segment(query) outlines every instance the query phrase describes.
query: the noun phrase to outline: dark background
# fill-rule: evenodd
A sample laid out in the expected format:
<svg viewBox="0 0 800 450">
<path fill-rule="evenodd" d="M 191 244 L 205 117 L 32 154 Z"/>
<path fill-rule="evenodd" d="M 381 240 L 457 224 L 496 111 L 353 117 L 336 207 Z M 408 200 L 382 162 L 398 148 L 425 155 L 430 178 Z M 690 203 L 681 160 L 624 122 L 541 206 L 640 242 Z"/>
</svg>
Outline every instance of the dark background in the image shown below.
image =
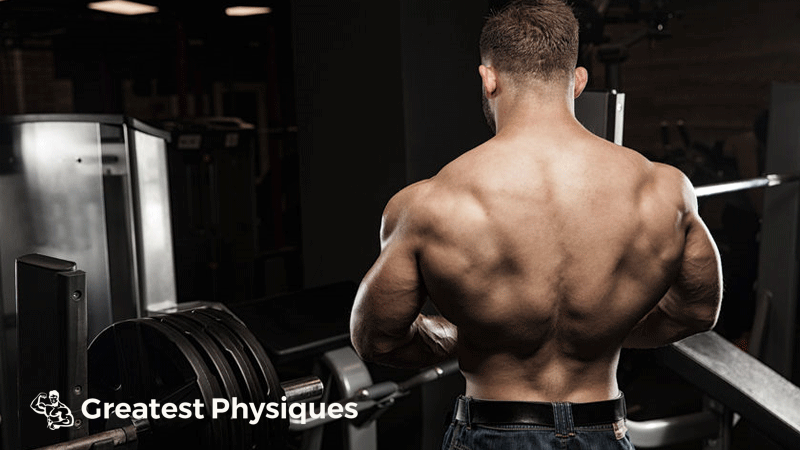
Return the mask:
<svg viewBox="0 0 800 450">
<path fill-rule="evenodd" d="M 239 117 L 255 126 L 255 156 L 253 163 L 256 241 L 251 264 L 253 286 L 243 290 L 258 298 L 343 281 L 359 281 L 377 256 L 380 213 L 391 195 L 409 183 L 431 176 L 450 160 L 491 136 L 480 109 L 478 37 L 485 16 L 505 2 L 498 0 L 403 0 L 399 1 L 251 0 L 246 4 L 272 7 L 271 14 L 244 18 L 225 17 L 224 8 L 235 2 L 147 1 L 161 8 L 157 14 L 129 17 L 90 11 L 84 1 L 64 0 L 0 0 L 0 115 L 31 113 L 122 113 L 158 126 L 209 116 Z M 800 3 L 793 0 L 626 1 L 610 0 L 599 41 L 583 49 L 591 74 L 589 88 L 604 89 L 609 83 L 597 58 L 598 47 L 619 42 L 660 22 L 665 28 L 664 38 L 635 43 L 621 66 L 620 89 L 626 96 L 624 143 L 651 158 L 664 161 L 680 144 L 675 123 L 683 119 L 692 141 L 707 149 L 751 130 L 757 114 L 767 108 L 771 82 L 800 82 Z M 722 205 L 704 205 L 710 228 L 720 228 Z M 410 439 L 399 411 L 385 421 L 397 429 L 393 437 Z M 436 435 L 439 418 L 424 418 L 423 435 Z M 414 398 L 435 402 L 439 386 L 426 388 Z M 661 126 L 666 121 L 671 143 L 663 141 Z"/>
</svg>

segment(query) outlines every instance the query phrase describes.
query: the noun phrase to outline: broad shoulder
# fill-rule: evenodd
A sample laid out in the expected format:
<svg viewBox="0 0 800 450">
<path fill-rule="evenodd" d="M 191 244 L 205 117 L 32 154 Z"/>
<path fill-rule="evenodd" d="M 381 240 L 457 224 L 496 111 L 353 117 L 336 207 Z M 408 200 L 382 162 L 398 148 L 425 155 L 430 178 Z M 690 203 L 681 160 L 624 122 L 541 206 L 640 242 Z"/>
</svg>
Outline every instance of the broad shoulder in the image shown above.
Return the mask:
<svg viewBox="0 0 800 450">
<path fill-rule="evenodd" d="M 383 214 L 381 229 L 381 245 L 385 246 L 392 237 L 401 237 L 407 241 L 422 237 L 436 235 L 443 231 L 443 225 L 468 215 L 476 208 L 473 201 L 469 201 L 472 197 L 464 187 L 440 173 L 433 178 L 421 181 L 408 186 L 397 193 L 389 200 Z"/>
<path fill-rule="evenodd" d="M 697 212 L 697 201 L 694 188 L 689 179 L 678 169 L 670 165 L 658 163 L 653 163 L 652 170 L 653 184 L 657 193 L 662 196 L 674 202 L 678 208 L 682 213 L 693 212 Z"/>
<path fill-rule="evenodd" d="M 635 173 L 641 175 L 641 180 L 650 188 L 650 192 L 661 199 L 670 202 L 683 211 L 689 209 L 696 208 L 696 199 L 693 186 L 689 180 L 679 169 L 667 164 L 652 162 L 634 150 L 609 143 L 618 149 L 619 153 L 627 162 L 619 167 L 623 172 L 631 174 Z"/>
<path fill-rule="evenodd" d="M 414 228 L 418 227 L 420 222 L 423 222 L 428 211 L 427 205 L 434 189 L 436 184 L 435 179 L 426 179 L 407 186 L 394 195 L 388 202 L 383 212 L 380 235 L 381 245 L 385 246 L 390 238 L 398 234 L 408 234 Z"/>
<path fill-rule="evenodd" d="M 687 177 L 678 169 L 670 165 L 650 161 L 642 155 L 634 150 L 611 143 L 606 143 L 607 147 L 613 148 L 617 157 L 614 161 L 615 173 L 622 178 L 628 178 L 633 184 L 644 206 L 656 208 L 650 211 L 675 211 L 682 217 L 693 216 L 697 211 L 697 202 L 693 186 Z"/>
</svg>

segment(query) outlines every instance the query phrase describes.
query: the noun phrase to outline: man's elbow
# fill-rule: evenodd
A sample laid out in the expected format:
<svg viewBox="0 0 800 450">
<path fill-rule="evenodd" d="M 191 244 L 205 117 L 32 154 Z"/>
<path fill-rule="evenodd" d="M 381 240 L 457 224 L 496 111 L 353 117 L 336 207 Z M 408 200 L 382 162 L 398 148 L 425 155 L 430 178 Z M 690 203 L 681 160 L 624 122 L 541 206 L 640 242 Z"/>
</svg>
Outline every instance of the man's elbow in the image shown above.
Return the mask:
<svg viewBox="0 0 800 450">
<path fill-rule="evenodd" d="M 694 334 L 701 333 L 713 330 L 717 324 L 719 316 L 719 307 L 718 306 L 711 308 L 704 308 L 696 313 L 694 317 L 686 323 L 688 329 L 689 327 L 690 334 Z"/>
<path fill-rule="evenodd" d="M 719 307 L 710 304 L 710 302 L 702 306 L 698 305 L 684 309 L 662 308 L 664 315 L 670 319 L 665 322 L 673 330 L 668 333 L 671 337 L 668 342 L 674 342 L 696 334 L 706 332 L 711 330 L 716 326 L 719 314 Z"/>
<path fill-rule="evenodd" d="M 716 327 L 719 317 L 721 310 L 721 293 L 714 307 L 710 313 L 706 321 L 707 331 L 711 330 Z"/>
<path fill-rule="evenodd" d="M 351 341 L 356 352 L 363 361 L 392 365 L 397 363 L 396 359 L 398 351 L 403 347 L 404 343 L 400 340 L 389 337 L 381 333 L 370 333 L 363 332 L 359 333 L 351 333 Z"/>
<path fill-rule="evenodd" d="M 376 338 L 369 333 L 362 331 L 353 330 L 351 333 L 351 342 L 356 352 L 361 359 L 368 362 L 379 362 L 387 352 Z"/>
<path fill-rule="evenodd" d="M 366 320 L 364 320 L 363 315 L 358 313 L 358 309 L 354 306 L 350 320 L 350 331 L 351 343 L 354 349 L 360 358 L 366 361 L 371 361 L 371 357 L 374 350 L 371 344 L 371 340 L 368 331 L 368 324 Z M 357 300 L 355 304 L 359 304 Z M 359 288 L 360 293 L 362 288 Z"/>
<path fill-rule="evenodd" d="M 365 361 L 370 362 L 374 362 L 376 351 L 374 347 L 369 342 L 362 338 L 360 338 L 354 334 L 351 336 L 351 340 L 353 347 L 360 358 Z"/>
<path fill-rule="evenodd" d="M 713 330 L 717 323 L 717 316 L 712 318 L 707 318 L 699 320 L 696 324 L 694 333 L 700 333 Z"/>
<path fill-rule="evenodd" d="M 715 328 L 717 324 L 721 310 L 723 295 L 721 280 L 720 283 L 713 291 L 713 295 L 708 307 L 704 311 L 705 314 L 702 321 L 703 331 L 709 331 Z"/>
<path fill-rule="evenodd" d="M 693 333 L 700 333 L 712 330 L 717 324 L 721 309 L 723 295 L 721 277 L 721 275 L 715 278 L 716 283 L 710 283 L 706 288 L 695 290 L 693 303 L 685 312 L 686 325 L 690 328 Z"/>
</svg>

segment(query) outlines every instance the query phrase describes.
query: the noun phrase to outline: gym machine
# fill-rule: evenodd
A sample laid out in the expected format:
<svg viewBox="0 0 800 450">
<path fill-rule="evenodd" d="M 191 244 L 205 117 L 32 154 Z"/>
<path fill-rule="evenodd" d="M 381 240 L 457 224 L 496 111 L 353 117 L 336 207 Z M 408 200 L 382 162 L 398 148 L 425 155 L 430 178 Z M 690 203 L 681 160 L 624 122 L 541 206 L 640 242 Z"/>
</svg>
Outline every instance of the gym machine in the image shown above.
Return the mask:
<svg viewBox="0 0 800 450">
<path fill-rule="evenodd" d="M 11 419 L 30 399 L 18 404 L 16 397 L 18 330 L 15 297 L 15 259 L 21 255 L 37 253 L 80 262 L 82 269 L 90 273 L 82 294 L 92 302 L 87 314 L 88 339 L 92 338 L 111 323 L 145 315 L 147 311 L 166 308 L 176 304 L 166 158 L 166 143 L 170 135 L 130 117 L 113 115 L 65 114 L 27 114 L 0 118 L 0 239 L 0 391 L 0 415 L 6 418 L 0 432 L 2 448 L 16 448 L 17 436 Z"/>
</svg>

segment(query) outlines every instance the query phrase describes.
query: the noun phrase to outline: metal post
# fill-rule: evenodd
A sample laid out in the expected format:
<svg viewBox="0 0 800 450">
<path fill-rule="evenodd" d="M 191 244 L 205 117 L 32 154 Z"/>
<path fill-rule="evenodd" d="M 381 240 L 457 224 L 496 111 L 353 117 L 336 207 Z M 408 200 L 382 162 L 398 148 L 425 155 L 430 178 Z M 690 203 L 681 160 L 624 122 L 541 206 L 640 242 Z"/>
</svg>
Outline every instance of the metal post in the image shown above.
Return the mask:
<svg viewBox="0 0 800 450">
<path fill-rule="evenodd" d="M 575 100 L 574 109 L 576 119 L 588 130 L 598 136 L 622 146 L 623 134 L 624 112 L 625 94 L 610 89 L 610 91 L 585 91 Z"/>
<path fill-rule="evenodd" d="M 704 450 L 728 450 L 731 448 L 732 440 L 733 416 L 733 411 L 722 404 L 714 400 L 707 396 L 704 396 L 704 410 L 713 412 L 718 422 L 718 432 L 717 436 L 704 440 Z"/>
</svg>

